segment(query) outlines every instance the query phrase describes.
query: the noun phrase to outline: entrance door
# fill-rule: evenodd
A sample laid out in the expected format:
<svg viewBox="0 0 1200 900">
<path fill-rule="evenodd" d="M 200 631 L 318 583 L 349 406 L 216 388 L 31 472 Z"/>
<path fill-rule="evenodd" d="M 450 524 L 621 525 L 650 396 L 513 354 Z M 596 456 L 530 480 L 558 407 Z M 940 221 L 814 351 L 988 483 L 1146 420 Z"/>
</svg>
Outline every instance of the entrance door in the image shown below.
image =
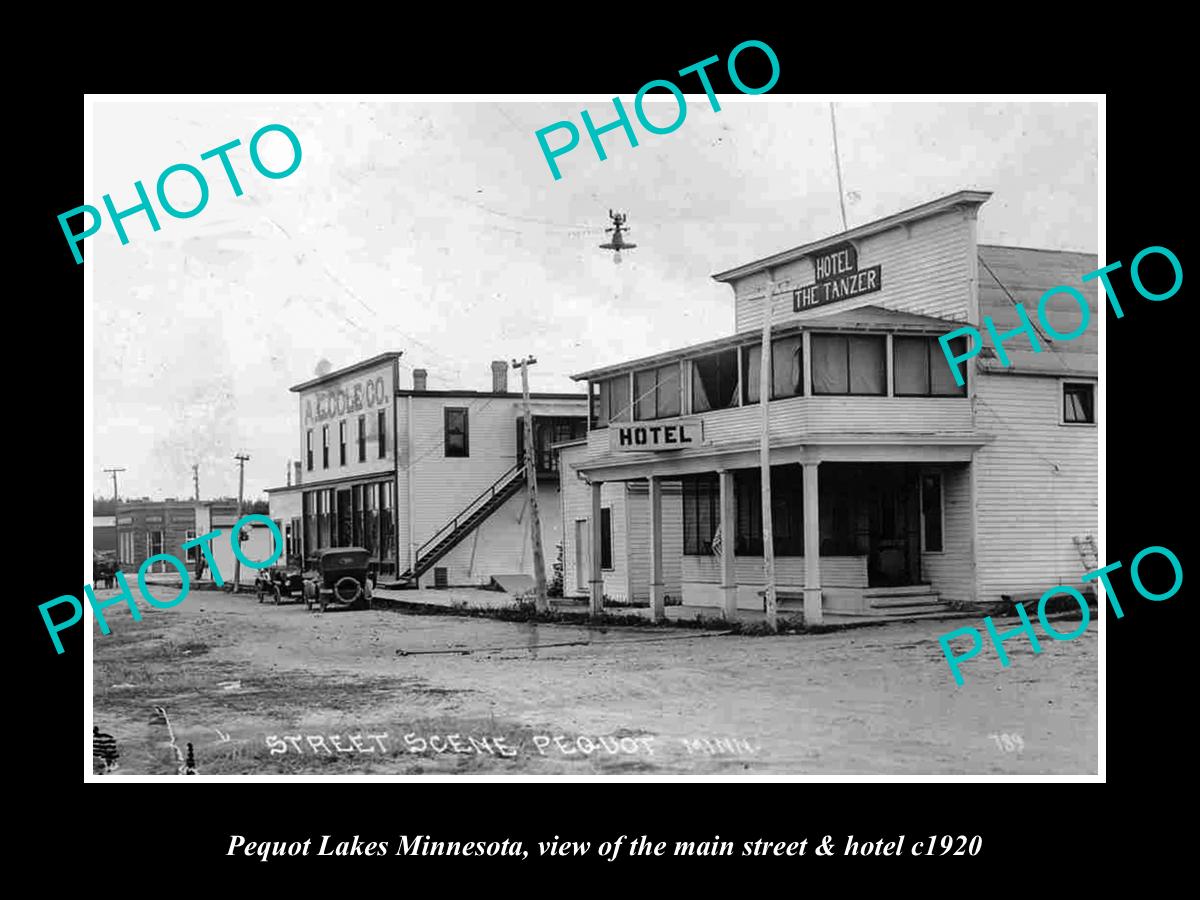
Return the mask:
<svg viewBox="0 0 1200 900">
<path fill-rule="evenodd" d="M 576 587 L 577 591 L 587 591 L 590 578 L 590 537 L 587 519 L 577 519 L 575 523 L 575 561 Z"/>
<path fill-rule="evenodd" d="M 353 546 L 353 512 L 351 502 L 351 489 L 337 490 L 337 547 L 348 547 Z"/>
<path fill-rule="evenodd" d="M 868 583 L 870 587 L 910 585 L 920 582 L 920 551 L 919 532 L 920 518 L 918 481 L 915 473 L 902 466 L 872 467 L 867 490 L 870 534 L 868 564 Z"/>
</svg>

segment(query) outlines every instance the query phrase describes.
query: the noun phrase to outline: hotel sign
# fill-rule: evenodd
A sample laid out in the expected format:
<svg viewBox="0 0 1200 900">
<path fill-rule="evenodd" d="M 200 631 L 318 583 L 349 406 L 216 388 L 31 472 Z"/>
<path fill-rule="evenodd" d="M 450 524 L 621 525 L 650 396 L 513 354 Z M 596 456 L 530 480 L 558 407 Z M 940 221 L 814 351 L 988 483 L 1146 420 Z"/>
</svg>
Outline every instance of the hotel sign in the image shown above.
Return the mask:
<svg viewBox="0 0 1200 900">
<path fill-rule="evenodd" d="M 610 447 L 611 452 L 638 452 L 678 450 L 691 446 L 698 446 L 702 441 L 702 418 L 682 418 L 638 423 L 611 423 L 609 427 Z"/>
<path fill-rule="evenodd" d="M 797 312 L 834 302 L 881 290 L 881 265 L 859 271 L 857 252 L 852 244 L 844 243 L 814 257 L 815 283 L 793 290 L 793 309 Z"/>
</svg>

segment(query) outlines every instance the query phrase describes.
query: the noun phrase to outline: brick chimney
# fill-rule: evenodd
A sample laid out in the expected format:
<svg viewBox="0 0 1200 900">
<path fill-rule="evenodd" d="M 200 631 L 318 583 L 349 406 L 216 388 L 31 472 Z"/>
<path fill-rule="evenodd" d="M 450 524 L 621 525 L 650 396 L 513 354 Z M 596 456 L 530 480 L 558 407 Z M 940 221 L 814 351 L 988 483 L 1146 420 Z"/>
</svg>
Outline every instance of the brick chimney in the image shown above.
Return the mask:
<svg viewBox="0 0 1200 900">
<path fill-rule="evenodd" d="M 413 369 L 413 391 L 427 391 L 427 370 L 421 368 Z"/>
<path fill-rule="evenodd" d="M 508 363 L 502 360 L 497 360 L 491 362 L 492 378 L 492 391 L 495 393 L 507 393 L 507 379 Z"/>
</svg>

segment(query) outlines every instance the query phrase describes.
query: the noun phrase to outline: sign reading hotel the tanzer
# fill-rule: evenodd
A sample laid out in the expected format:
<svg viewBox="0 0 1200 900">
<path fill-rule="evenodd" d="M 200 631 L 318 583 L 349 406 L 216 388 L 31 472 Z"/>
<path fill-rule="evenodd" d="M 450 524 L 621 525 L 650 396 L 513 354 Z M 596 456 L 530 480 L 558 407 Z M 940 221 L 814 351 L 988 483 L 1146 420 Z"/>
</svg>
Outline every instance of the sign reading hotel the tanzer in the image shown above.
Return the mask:
<svg viewBox="0 0 1200 900">
<path fill-rule="evenodd" d="M 881 266 L 877 265 L 861 271 L 858 270 L 857 252 L 852 244 L 846 242 L 814 257 L 815 283 L 793 290 L 793 311 L 799 311 L 881 290 Z"/>
<path fill-rule="evenodd" d="M 611 452 L 640 452 L 684 449 L 690 446 L 698 446 L 702 440 L 702 420 L 698 418 L 683 418 L 636 423 L 611 423 L 609 428 Z"/>
</svg>

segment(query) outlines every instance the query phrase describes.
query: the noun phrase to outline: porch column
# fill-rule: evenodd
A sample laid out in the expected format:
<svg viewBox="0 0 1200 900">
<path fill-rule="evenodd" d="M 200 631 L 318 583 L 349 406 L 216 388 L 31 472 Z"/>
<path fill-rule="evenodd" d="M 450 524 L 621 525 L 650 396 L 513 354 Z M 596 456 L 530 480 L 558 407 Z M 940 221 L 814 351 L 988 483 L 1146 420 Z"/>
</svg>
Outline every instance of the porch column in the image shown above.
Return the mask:
<svg viewBox="0 0 1200 900">
<path fill-rule="evenodd" d="M 729 620 L 738 619 L 737 604 L 737 584 L 735 566 L 736 519 L 733 472 L 728 470 L 721 470 L 719 474 L 719 489 L 720 532 L 721 544 L 720 551 L 723 606 L 724 617 Z"/>
<path fill-rule="evenodd" d="M 820 560 L 820 535 L 818 462 L 803 462 L 803 519 L 805 566 L 804 609 L 804 622 L 809 625 L 817 625 L 822 623 Z"/>
<path fill-rule="evenodd" d="M 652 618 L 657 622 L 665 617 L 662 546 L 663 537 L 662 526 L 662 482 L 660 477 L 648 476 L 651 533 L 650 550 L 651 575 L 650 598 Z"/>
<path fill-rule="evenodd" d="M 592 514 L 591 519 L 591 565 L 590 598 L 591 614 L 598 615 L 603 612 L 604 587 L 602 565 L 602 521 L 601 496 L 602 482 L 592 480 L 591 485 Z"/>
</svg>

